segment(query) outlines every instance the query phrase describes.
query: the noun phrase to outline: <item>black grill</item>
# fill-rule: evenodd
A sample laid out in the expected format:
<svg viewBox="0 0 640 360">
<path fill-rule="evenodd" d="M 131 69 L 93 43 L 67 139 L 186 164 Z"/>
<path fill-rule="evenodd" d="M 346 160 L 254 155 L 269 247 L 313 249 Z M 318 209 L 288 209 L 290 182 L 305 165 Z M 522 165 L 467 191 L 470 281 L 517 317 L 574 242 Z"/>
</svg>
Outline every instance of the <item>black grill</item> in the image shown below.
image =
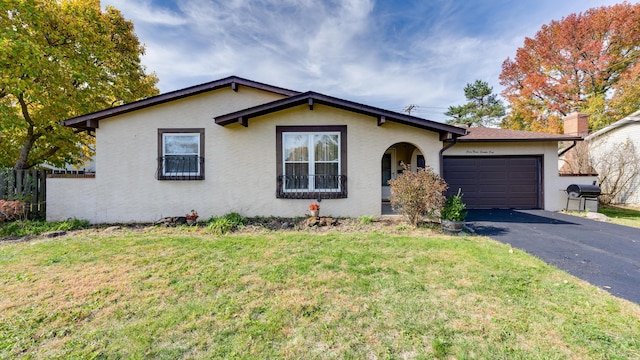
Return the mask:
<svg viewBox="0 0 640 360">
<path fill-rule="evenodd" d="M 595 185 L 581 184 L 572 184 L 567 187 L 566 191 L 569 197 L 574 198 L 597 198 L 601 194 L 601 190 L 599 186 Z"/>
<path fill-rule="evenodd" d="M 582 211 L 586 210 L 586 201 L 598 201 L 598 197 L 601 193 L 600 187 L 594 184 L 572 184 L 568 186 L 566 190 L 567 196 L 567 203 L 566 210 L 568 210 L 570 200 L 577 200 L 579 203 L 578 209 L 582 204 Z"/>
</svg>

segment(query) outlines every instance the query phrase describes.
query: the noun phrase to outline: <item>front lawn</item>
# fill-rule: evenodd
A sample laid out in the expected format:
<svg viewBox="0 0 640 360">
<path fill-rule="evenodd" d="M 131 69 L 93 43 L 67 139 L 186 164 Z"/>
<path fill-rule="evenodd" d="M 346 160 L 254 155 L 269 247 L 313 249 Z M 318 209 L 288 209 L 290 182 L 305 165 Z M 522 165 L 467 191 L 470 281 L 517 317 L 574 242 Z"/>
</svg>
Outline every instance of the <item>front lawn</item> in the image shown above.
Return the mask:
<svg viewBox="0 0 640 360">
<path fill-rule="evenodd" d="M 429 230 L 365 230 L 342 234 L 316 231 L 274 231 L 216 236 L 205 229 L 171 229 L 147 228 L 111 230 L 89 229 L 60 238 L 0 245 L 0 358 L 156 358 L 160 359 L 259 358 L 323 359 L 327 358 L 380 359 L 470 358 L 491 359 L 521 358 L 558 359 L 640 358 L 640 307 L 612 296 L 515 249 L 482 237 L 424 236 Z"/>
<path fill-rule="evenodd" d="M 636 227 L 640 228 L 640 211 L 638 210 L 616 206 L 600 206 L 598 210 L 601 213 L 609 217 L 612 222 L 622 225 Z"/>
</svg>

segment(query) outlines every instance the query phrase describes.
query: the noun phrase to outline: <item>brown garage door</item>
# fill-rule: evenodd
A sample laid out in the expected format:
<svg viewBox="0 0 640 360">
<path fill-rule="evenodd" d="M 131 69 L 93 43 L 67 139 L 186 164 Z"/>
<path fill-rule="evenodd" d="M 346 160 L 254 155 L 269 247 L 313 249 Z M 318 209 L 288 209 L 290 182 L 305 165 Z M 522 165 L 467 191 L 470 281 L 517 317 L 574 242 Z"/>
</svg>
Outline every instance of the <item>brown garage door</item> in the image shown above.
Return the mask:
<svg viewBox="0 0 640 360">
<path fill-rule="evenodd" d="M 449 185 L 448 195 L 455 194 L 458 188 L 462 188 L 463 198 L 469 209 L 498 208 L 533 209 L 542 207 L 541 193 L 542 176 L 541 167 L 541 158 L 533 156 L 521 157 L 515 156 L 513 157 L 445 157 L 443 165 L 444 178 Z"/>
</svg>

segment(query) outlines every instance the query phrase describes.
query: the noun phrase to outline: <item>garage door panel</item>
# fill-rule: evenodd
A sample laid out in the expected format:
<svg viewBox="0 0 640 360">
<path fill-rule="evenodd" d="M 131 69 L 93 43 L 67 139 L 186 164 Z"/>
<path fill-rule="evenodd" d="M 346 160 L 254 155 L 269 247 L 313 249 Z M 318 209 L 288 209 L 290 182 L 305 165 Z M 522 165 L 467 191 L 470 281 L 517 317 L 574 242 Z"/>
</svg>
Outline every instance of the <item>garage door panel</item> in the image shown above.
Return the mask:
<svg viewBox="0 0 640 360">
<path fill-rule="evenodd" d="M 530 194 L 537 191 L 537 185 L 533 184 L 529 185 L 510 185 L 508 191 L 513 194 L 523 193 L 524 194 Z"/>
<path fill-rule="evenodd" d="M 482 193 L 489 194 L 497 194 L 497 196 L 502 196 L 507 190 L 508 185 L 502 184 L 486 184 L 482 189 Z"/>
<path fill-rule="evenodd" d="M 445 157 L 443 165 L 444 178 L 449 185 L 448 195 L 453 195 L 461 188 L 464 200 L 468 208 L 541 208 L 541 186 L 539 182 L 541 178 L 541 157 L 532 156 L 528 157 Z"/>
</svg>

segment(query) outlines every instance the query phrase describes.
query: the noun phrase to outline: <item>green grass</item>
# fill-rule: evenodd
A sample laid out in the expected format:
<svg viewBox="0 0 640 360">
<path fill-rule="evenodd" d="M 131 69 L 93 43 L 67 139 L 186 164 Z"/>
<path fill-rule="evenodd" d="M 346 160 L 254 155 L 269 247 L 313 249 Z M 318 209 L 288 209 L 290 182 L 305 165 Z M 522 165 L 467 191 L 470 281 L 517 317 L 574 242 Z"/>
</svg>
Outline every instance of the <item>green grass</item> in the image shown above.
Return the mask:
<svg viewBox="0 0 640 360">
<path fill-rule="evenodd" d="M 640 358 L 640 307 L 614 297 L 517 250 L 482 237 L 445 237 L 425 236 L 420 229 L 397 235 L 378 230 L 343 234 L 312 231 L 214 235 L 207 229 L 125 229 L 107 234 L 93 228 L 62 238 L 0 245 L 0 358 L 131 358 L 178 359 L 241 358 L 290 359 L 361 358 L 418 359 L 447 358 L 468 359 L 625 359 Z"/>
<path fill-rule="evenodd" d="M 15 221 L 3 224 L 0 225 L 0 237 L 5 237 L 16 236 L 18 237 L 30 235 L 36 235 L 53 231 L 67 231 L 85 228 L 89 226 L 87 220 L 70 219 L 62 222 L 50 222 L 34 220 Z"/>
<path fill-rule="evenodd" d="M 599 212 L 609 217 L 611 221 L 618 224 L 640 228 L 640 211 L 632 209 L 613 206 L 600 206 Z"/>
</svg>

